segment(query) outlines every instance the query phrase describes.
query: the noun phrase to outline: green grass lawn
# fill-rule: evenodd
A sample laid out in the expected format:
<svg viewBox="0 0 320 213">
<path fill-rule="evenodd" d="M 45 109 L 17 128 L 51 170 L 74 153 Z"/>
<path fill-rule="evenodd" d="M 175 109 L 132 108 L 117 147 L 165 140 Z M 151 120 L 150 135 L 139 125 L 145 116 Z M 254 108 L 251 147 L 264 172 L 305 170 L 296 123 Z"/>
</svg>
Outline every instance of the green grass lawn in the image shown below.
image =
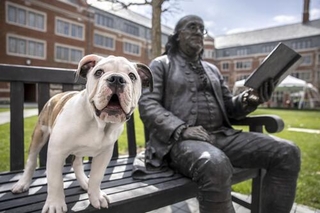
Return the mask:
<svg viewBox="0 0 320 213">
<path fill-rule="evenodd" d="M 300 147 L 302 155 L 302 166 L 298 182 L 297 194 L 295 202 L 315 208 L 320 209 L 320 162 L 319 158 L 320 148 L 320 135 L 307 133 L 293 132 L 287 130 L 288 127 L 308 128 L 320 130 L 320 111 L 308 111 L 264 109 L 260 108 L 253 115 L 262 114 L 273 114 L 278 115 L 285 121 L 285 129 L 280 133 L 273 134 L 279 137 L 288 139 L 296 143 Z M 9 152 L 9 124 L 0 125 L 0 171 L 7 171 L 9 168 Z M 37 117 L 37 116 L 25 119 L 25 157 L 27 157 L 27 152 L 30 141 L 30 139 Z M 137 142 L 137 146 L 144 147 L 144 139 L 143 126 L 138 114 L 136 111 L 135 116 L 135 122 Z M 233 186 L 233 190 L 242 193 L 246 194 L 250 192 L 250 186 L 251 182 L 249 181 Z M 125 154 L 127 149 L 126 144 L 126 135 L 124 131 L 119 140 L 120 153 Z M 243 130 L 247 130 L 245 126 Z"/>
<path fill-rule="evenodd" d="M 320 134 L 315 134 L 296 132 L 288 131 L 288 127 L 302 128 L 315 129 L 320 130 L 320 111 L 309 111 L 287 110 L 259 109 L 253 113 L 253 115 L 266 114 L 274 114 L 280 116 L 284 120 L 285 124 L 284 130 L 282 132 L 274 134 L 273 135 L 290 140 L 297 144 L 301 148 L 302 161 L 301 170 L 298 182 L 297 193 L 295 202 L 305 205 L 320 209 L 320 180 L 319 182 L 320 174 L 320 161 L 319 157 L 320 149 Z M 251 181 L 247 181 L 233 186 L 233 190 L 243 193 L 249 193 Z"/>
<path fill-rule="evenodd" d="M 10 110 L 9 108 L 0 108 L 0 112 L 6 112 Z"/>
</svg>

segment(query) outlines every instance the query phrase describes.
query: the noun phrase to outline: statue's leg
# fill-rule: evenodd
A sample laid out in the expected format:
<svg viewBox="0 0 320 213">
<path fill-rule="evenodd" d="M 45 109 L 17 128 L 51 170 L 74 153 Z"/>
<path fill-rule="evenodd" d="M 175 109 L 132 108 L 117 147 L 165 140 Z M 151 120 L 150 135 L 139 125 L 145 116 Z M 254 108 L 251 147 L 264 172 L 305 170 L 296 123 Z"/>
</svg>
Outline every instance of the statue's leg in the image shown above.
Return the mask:
<svg viewBox="0 0 320 213">
<path fill-rule="evenodd" d="M 294 201 L 298 175 L 300 168 L 300 151 L 298 147 L 291 142 L 286 140 L 260 133 L 244 132 L 233 136 L 226 137 L 217 135 L 215 145 L 223 151 L 229 158 L 231 162 L 235 167 L 256 168 L 263 168 L 267 170 L 263 183 L 262 196 L 262 213 L 268 213 L 272 212 L 277 213 L 289 213 L 292 207 Z"/>
<path fill-rule="evenodd" d="M 206 142 L 190 140 L 186 140 L 175 144 L 172 148 L 170 155 L 172 166 L 185 176 L 189 177 L 198 184 L 199 191 L 197 196 L 199 203 L 200 213 L 235 213 L 231 199 L 231 188 L 232 166 L 229 160 L 224 153 L 212 145 Z"/>
</svg>

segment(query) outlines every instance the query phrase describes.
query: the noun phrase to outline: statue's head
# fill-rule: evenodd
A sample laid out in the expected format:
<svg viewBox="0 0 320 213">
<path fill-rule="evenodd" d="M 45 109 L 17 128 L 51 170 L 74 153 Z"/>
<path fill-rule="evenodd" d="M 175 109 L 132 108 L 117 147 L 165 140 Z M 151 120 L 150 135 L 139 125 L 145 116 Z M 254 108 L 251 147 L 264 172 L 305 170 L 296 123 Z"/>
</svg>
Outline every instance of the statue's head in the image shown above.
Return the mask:
<svg viewBox="0 0 320 213">
<path fill-rule="evenodd" d="M 180 19 L 177 23 L 174 30 L 174 34 L 170 36 L 168 41 L 166 45 L 166 53 L 175 53 L 179 50 L 189 56 L 194 55 L 201 55 L 203 51 L 203 39 L 206 32 L 204 28 L 204 23 L 202 19 L 198 16 L 194 15 L 187 15 Z"/>
</svg>

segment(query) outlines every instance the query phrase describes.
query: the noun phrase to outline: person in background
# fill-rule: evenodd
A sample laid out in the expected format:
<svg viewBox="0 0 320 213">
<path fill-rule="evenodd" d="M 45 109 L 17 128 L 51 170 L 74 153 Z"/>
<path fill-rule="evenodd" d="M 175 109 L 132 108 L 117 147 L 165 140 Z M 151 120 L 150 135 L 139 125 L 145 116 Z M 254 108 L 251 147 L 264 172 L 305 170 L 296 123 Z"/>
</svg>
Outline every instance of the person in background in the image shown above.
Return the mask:
<svg viewBox="0 0 320 213">
<path fill-rule="evenodd" d="M 216 66 L 202 60 L 205 30 L 203 21 L 200 17 L 193 15 L 188 15 L 179 20 L 165 47 L 165 53 L 152 61 L 150 65 L 154 78 L 154 88 L 153 93 L 145 90 L 139 102 L 140 117 L 151 134 L 146 147 L 145 162 L 147 169 L 156 170 L 165 167 L 169 167 L 192 179 L 198 186 L 198 197 L 200 213 L 234 213 L 231 197 L 231 180 L 233 172 L 233 167 L 254 168 L 263 168 L 267 171 L 263 181 L 262 200 L 262 213 L 289 213 L 294 202 L 297 180 L 300 167 L 300 152 L 298 147 L 289 141 L 260 133 L 244 132 L 231 128 L 230 119 L 240 119 L 256 109 L 259 104 L 266 102 L 270 98 L 274 88 L 272 79 L 268 80 L 257 90 L 249 89 L 238 95 L 233 97 Z"/>
</svg>

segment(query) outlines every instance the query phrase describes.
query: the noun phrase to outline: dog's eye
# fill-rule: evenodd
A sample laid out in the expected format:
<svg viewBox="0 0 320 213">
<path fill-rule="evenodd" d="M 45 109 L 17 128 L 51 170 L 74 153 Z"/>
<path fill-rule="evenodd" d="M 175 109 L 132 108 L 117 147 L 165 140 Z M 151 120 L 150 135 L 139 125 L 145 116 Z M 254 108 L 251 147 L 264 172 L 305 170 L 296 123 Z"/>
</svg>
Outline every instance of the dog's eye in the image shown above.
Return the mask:
<svg viewBox="0 0 320 213">
<path fill-rule="evenodd" d="M 98 70 L 93 74 L 97 77 L 101 77 L 104 73 L 104 71 L 100 69 Z"/>
<path fill-rule="evenodd" d="M 135 81 L 137 79 L 135 75 L 136 74 L 130 73 L 129 72 L 129 76 L 132 81 Z"/>
</svg>

